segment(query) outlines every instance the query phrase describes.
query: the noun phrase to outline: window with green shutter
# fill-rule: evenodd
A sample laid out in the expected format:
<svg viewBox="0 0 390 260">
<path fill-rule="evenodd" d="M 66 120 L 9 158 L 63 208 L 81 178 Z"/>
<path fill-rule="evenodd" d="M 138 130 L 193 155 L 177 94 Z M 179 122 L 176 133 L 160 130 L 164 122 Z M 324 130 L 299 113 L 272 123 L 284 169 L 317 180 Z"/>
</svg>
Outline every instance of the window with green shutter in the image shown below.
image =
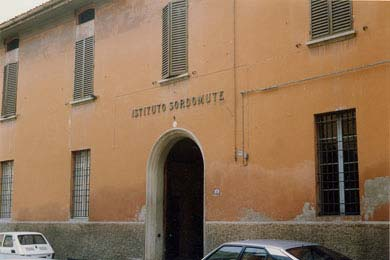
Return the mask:
<svg viewBox="0 0 390 260">
<path fill-rule="evenodd" d="M 75 64 L 74 83 L 74 87 L 73 100 L 79 100 L 91 97 L 93 97 L 93 92 L 94 70 L 94 35 L 76 42 L 75 47 Z"/>
<path fill-rule="evenodd" d="M 163 8 L 162 15 L 162 78 L 165 79 L 183 74 L 188 72 L 188 49 L 187 44 L 188 32 L 187 23 L 188 25 L 187 4 L 187 0 L 178 0 L 176 1 L 172 1 Z"/>
<path fill-rule="evenodd" d="M 4 68 L 3 87 L 2 103 L 1 118 L 5 118 L 17 115 L 16 114 L 16 109 L 17 89 L 18 67 L 18 63 L 9 63 L 11 64 L 7 64 Z"/>
<path fill-rule="evenodd" d="M 311 0 L 311 38 L 316 39 L 352 30 L 352 2 L 349 0 Z"/>
</svg>

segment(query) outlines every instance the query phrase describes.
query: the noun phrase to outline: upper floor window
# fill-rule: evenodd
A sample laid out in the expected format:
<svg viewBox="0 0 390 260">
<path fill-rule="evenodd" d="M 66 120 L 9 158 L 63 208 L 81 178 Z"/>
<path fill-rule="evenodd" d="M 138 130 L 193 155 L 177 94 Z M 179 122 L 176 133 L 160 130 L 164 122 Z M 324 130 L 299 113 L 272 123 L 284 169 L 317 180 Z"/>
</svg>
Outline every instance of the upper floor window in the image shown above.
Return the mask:
<svg viewBox="0 0 390 260">
<path fill-rule="evenodd" d="M 16 108 L 17 90 L 18 68 L 18 64 L 16 61 L 15 63 L 11 63 L 6 65 L 4 68 L 3 84 L 2 101 L 1 118 L 5 118 L 14 117 L 16 114 Z"/>
<path fill-rule="evenodd" d="M 95 16 L 95 9 L 87 9 L 78 15 L 78 24 L 76 30 L 75 57 L 74 84 L 73 101 L 72 103 L 75 104 L 86 101 L 95 99 L 93 86 L 94 84 L 94 48 L 95 44 L 94 29 L 94 23 L 85 23 L 94 20 Z"/>
<path fill-rule="evenodd" d="M 17 50 L 19 47 L 19 39 L 15 38 L 6 42 L 5 46 L 6 50 L 6 64 L 3 70 L 3 82 L 2 97 L 1 112 L 0 121 L 2 121 L 10 119 L 15 118 L 16 114 L 16 104 L 17 92 L 18 70 L 18 52 L 14 52 L 13 50 Z"/>
<path fill-rule="evenodd" d="M 13 50 L 19 48 L 19 39 L 14 39 L 10 41 L 6 44 L 6 51 L 8 52 Z"/>
<path fill-rule="evenodd" d="M 351 110 L 341 111 L 317 115 L 315 116 L 317 135 L 318 186 L 319 190 L 319 215 L 360 215 L 359 190 L 358 156 L 357 147 L 356 123 L 355 110 Z"/>
<path fill-rule="evenodd" d="M 78 24 L 81 24 L 89 21 L 94 19 L 95 17 L 95 9 L 88 9 L 84 11 L 78 15 Z"/>
<path fill-rule="evenodd" d="M 75 45 L 75 66 L 74 85 L 74 89 L 73 98 L 75 101 L 93 97 L 94 65 L 94 36 L 89 36 L 91 37 L 77 41 Z"/>
<path fill-rule="evenodd" d="M 352 4 L 351 0 L 311 0 L 311 36 L 312 40 L 321 38 L 352 30 Z"/>
<path fill-rule="evenodd" d="M 162 78 L 165 79 L 187 73 L 188 71 L 188 53 L 187 44 L 188 32 L 187 25 L 188 21 L 187 8 L 187 0 L 176 0 L 171 2 L 163 8 L 162 15 Z"/>
</svg>

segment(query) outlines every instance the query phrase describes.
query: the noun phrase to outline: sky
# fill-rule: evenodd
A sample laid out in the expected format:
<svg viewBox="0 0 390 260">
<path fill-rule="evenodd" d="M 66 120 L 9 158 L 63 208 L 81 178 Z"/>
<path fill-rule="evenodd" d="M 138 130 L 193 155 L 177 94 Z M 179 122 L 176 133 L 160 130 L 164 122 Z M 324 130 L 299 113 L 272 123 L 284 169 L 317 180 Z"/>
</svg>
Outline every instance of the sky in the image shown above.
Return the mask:
<svg viewBox="0 0 390 260">
<path fill-rule="evenodd" d="M 10 19 L 14 17 L 31 9 L 36 6 L 48 1 L 49 0 L 0 0 L 0 23 L 1 23 Z"/>
</svg>

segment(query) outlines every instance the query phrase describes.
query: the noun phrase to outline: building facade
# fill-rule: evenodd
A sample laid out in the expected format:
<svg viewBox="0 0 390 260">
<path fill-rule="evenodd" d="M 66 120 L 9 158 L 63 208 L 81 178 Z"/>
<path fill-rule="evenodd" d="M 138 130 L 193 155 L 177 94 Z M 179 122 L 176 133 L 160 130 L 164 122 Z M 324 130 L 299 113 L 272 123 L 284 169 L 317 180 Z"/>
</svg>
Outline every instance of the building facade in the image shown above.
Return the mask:
<svg viewBox="0 0 390 260">
<path fill-rule="evenodd" d="M 31 230 L 44 232 L 51 241 L 59 257 L 98 259 L 172 259 L 183 258 L 198 259 L 221 242 L 240 239 L 269 238 L 308 240 L 321 243 L 357 259 L 389 259 L 390 121 L 390 29 L 389 24 L 390 2 L 384 1 L 186 0 L 52 0 L 0 25 L 0 62 L 4 71 L 0 77 L 3 83 L 0 131 L 1 199 L 1 230 Z"/>
</svg>

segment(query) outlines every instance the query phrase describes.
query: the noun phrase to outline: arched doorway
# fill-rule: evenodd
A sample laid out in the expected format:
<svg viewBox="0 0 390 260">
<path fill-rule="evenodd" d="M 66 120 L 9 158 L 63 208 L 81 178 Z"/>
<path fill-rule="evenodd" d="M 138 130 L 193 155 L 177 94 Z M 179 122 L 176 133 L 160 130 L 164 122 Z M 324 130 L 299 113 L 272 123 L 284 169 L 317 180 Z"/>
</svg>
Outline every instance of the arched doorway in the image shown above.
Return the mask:
<svg viewBox="0 0 390 260">
<path fill-rule="evenodd" d="M 203 254 L 203 159 L 199 148 L 195 142 L 188 138 L 184 138 L 176 143 L 171 149 L 166 160 L 164 175 L 164 221 L 165 245 L 164 260 L 198 260 L 202 258 Z"/>
<path fill-rule="evenodd" d="M 192 133 L 184 129 L 176 128 L 168 131 L 159 138 L 153 147 L 148 160 L 147 169 L 146 215 L 145 224 L 145 260 L 183 260 L 200 259 L 203 254 L 204 238 L 204 159 L 202 149 L 198 140 Z"/>
</svg>

